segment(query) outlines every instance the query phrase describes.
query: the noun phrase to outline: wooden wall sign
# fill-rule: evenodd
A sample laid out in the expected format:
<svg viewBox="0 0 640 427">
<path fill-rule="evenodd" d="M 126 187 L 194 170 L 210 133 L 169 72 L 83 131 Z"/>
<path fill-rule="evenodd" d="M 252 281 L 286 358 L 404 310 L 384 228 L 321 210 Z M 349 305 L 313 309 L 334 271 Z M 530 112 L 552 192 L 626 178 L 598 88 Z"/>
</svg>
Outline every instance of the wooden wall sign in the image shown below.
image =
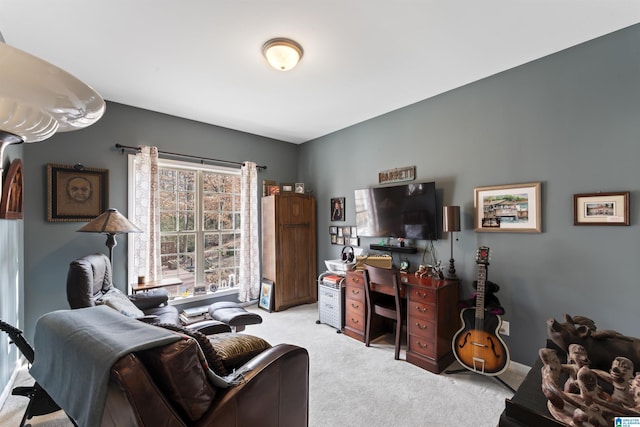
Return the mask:
<svg viewBox="0 0 640 427">
<path fill-rule="evenodd" d="M 379 172 L 379 184 L 393 183 L 394 182 L 410 181 L 415 179 L 415 174 L 416 166 L 406 167 L 393 169 Z"/>
<path fill-rule="evenodd" d="M 23 219 L 23 181 L 22 164 L 21 159 L 15 159 L 9 167 L 2 191 L 2 197 L 0 201 L 0 218 L 5 219 Z"/>
</svg>

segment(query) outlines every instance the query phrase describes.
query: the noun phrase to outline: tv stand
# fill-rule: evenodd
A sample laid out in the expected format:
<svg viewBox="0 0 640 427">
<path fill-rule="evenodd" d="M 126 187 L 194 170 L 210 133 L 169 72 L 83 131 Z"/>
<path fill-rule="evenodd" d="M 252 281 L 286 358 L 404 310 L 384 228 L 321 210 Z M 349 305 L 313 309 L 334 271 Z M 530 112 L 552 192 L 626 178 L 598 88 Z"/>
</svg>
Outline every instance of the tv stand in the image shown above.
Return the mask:
<svg viewBox="0 0 640 427">
<path fill-rule="evenodd" d="M 416 247 L 401 246 L 381 245 L 375 244 L 370 244 L 370 249 L 375 250 L 404 253 L 414 254 L 418 252 Z"/>
</svg>

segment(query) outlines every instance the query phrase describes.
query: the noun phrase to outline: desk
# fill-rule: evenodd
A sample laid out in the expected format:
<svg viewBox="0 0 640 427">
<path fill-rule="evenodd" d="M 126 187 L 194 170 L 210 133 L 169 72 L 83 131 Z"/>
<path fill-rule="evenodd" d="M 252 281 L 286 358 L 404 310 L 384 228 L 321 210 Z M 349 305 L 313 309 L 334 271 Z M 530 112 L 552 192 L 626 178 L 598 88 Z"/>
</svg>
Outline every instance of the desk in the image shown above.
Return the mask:
<svg viewBox="0 0 640 427">
<path fill-rule="evenodd" d="M 453 335 L 460 327 L 459 310 L 457 306 L 459 298 L 459 282 L 454 280 L 441 280 L 430 278 L 417 278 L 413 273 L 400 273 L 401 296 L 407 300 L 407 345 L 406 360 L 410 363 L 432 372 L 439 373 L 451 364 L 455 359 L 451 347 Z M 367 310 L 364 292 L 364 279 L 362 271 L 349 271 L 346 278 L 345 293 L 345 321 L 344 334 L 364 343 L 365 325 Z M 385 332 L 383 325 L 372 325 L 372 337 L 378 336 Z M 384 293 L 393 294 L 390 288 L 377 286 L 371 290 Z"/>
</svg>

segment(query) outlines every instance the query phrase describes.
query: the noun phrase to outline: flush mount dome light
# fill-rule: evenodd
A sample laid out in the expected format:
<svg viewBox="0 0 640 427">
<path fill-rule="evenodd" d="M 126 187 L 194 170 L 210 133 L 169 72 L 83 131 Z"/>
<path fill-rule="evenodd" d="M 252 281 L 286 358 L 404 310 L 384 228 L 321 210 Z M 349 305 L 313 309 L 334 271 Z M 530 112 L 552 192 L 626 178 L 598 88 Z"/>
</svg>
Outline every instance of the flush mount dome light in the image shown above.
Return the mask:
<svg viewBox="0 0 640 427">
<path fill-rule="evenodd" d="M 263 46 L 263 54 L 271 66 L 276 69 L 282 71 L 287 71 L 295 67 L 303 55 L 303 49 L 298 43 L 290 39 L 284 38 L 275 38 L 266 42 Z"/>
</svg>

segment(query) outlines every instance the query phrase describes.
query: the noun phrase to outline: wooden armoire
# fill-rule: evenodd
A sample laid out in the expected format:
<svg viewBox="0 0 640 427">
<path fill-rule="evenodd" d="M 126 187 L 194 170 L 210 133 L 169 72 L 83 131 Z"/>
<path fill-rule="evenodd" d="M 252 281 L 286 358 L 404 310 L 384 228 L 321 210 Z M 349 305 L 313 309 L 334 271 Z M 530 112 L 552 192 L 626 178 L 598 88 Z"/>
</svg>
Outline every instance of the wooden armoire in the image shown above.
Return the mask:
<svg viewBox="0 0 640 427">
<path fill-rule="evenodd" d="M 277 195 L 270 195 L 262 198 L 262 277 L 274 282 L 274 310 L 279 311 L 294 306 L 317 301 L 316 233 L 316 206 L 315 199 L 309 195 L 294 193 L 285 193 Z"/>
</svg>

